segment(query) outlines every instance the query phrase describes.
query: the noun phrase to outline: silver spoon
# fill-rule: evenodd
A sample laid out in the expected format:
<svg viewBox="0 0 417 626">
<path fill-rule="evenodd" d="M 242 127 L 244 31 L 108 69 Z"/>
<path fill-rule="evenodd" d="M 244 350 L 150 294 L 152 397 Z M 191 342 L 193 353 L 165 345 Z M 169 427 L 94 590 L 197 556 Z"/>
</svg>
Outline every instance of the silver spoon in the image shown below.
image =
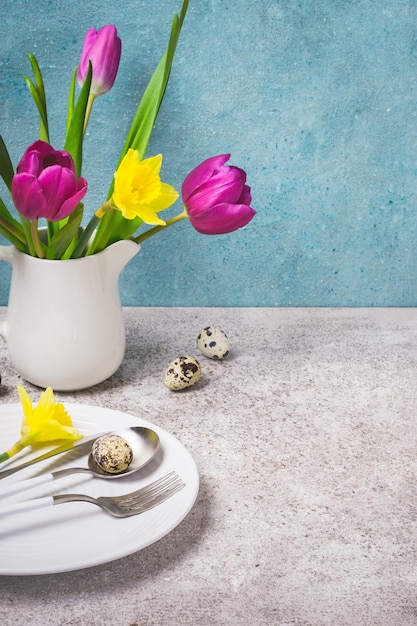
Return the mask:
<svg viewBox="0 0 417 626">
<path fill-rule="evenodd" d="M 132 461 L 129 466 L 125 471 L 118 473 L 109 473 L 104 471 L 96 462 L 91 451 L 88 458 L 88 467 L 67 468 L 38 476 L 7 485 L 0 488 L 0 497 L 7 495 L 18 493 L 31 487 L 47 483 L 62 477 L 70 475 L 74 473 L 89 473 L 101 478 L 112 479 L 128 476 L 142 468 L 153 458 L 159 447 L 159 436 L 152 430 L 145 427 L 132 427 L 121 430 L 108 433 L 108 435 L 116 435 L 121 437 L 127 441 L 132 450 L 133 456 Z M 93 440 L 91 447 L 95 444 Z"/>
</svg>

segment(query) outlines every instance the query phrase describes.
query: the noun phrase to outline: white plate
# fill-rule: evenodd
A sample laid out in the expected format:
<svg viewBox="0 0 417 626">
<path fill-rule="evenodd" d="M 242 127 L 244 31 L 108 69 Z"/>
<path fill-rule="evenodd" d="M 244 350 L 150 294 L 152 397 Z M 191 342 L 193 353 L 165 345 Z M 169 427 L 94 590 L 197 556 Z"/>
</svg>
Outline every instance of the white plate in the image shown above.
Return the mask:
<svg viewBox="0 0 417 626">
<path fill-rule="evenodd" d="M 137 489 L 173 470 L 177 472 L 187 486 L 169 499 L 148 512 L 132 517 L 122 519 L 114 518 L 92 504 L 75 502 L 35 510 L 28 513 L 13 514 L 0 519 L 0 575 L 34 575 L 55 573 L 74 570 L 102 564 L 131 554 L 159 540 L 179 524 L 189 512 L 197 497 L 199 486 L 198 470 L 190 454 L 176 438 L 157 426 L 139 418 L 117 411 L 92 406 L 64 403 L 73 421 L 74 426 L 84 435 L 112 431 L 131 426 L 145 426 L 153 429 L 160 437 L 160 448 L 152 461 L 134 476 L 110 480 L 104 480 L 85 474 L 75 474 L 46 485 L 35 487 L 25 492 L 25 499 L 53 493 L 86 493 L 95 497 L 102 495 L 120 495 Z M 86 467 L 88 454 L 72 451 L 53 457 L 0 480 L 0 495 L 2 486 L 30 476 L 64 467 Z M 0 406 L 0 432 L 1 452 L 6 451 L 19 437 L 22 415 L 20 403 Z M 35 451 L 31 450 L 20 454 L 18 459 L 0 464 L 0 471 L 38 455 L 49 448 L 42 448 Z M 21 495 L 3 498 L 4 503 L 23 498 Z"/>
</svg>

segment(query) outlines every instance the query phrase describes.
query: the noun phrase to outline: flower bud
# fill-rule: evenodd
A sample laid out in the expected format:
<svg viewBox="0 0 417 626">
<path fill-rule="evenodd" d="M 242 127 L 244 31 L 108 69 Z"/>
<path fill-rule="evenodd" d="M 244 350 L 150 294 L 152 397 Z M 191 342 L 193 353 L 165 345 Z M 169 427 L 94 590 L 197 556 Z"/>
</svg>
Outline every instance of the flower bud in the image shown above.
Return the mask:
<svg viewBox="0 0 417 626">
<path fill-rule="evenodd" d="M 113 25 L 107 25 L 97 31 L 93 28 L 89 29 L 85 37 L 77 74 L 77 79 L 80 86 L 84 85 L 88 72 L 90 60 L 92 67 L 92 80 L 90 92 L 94 95 L 100 95 L 109 91 L 115 82 L 121 55 L 121 41 L 117 34 L 117 28 Z"/>
</svg>

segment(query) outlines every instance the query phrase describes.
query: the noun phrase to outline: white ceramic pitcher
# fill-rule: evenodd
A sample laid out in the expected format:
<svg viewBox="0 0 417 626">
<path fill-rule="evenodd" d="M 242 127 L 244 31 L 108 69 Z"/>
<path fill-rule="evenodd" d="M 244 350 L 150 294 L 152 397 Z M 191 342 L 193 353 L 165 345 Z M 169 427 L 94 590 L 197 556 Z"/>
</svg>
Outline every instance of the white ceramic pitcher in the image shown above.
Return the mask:
<svg viewBox="0 0 417 626">
<path fill-rule="evenodd" d="M 44 260 L 22 253 L 12 246 L 0 246 L 0 259 L 12 263 L 12 276 L 6 320 L 0 322 L 0 334 L 7 343 L 10 361 L 24 379 L 40 387 L 51 387 L 55 390 L 75 390 L 90 387 L 106 379 L 115 372 L 123 360 L 125 349 L 125 328 L 118 286 L 120 272 L 131 258 L 139 251 L 139 245 L 128 239 L 113 244 L 98 254 L 72 260 Z"/>
</svg>

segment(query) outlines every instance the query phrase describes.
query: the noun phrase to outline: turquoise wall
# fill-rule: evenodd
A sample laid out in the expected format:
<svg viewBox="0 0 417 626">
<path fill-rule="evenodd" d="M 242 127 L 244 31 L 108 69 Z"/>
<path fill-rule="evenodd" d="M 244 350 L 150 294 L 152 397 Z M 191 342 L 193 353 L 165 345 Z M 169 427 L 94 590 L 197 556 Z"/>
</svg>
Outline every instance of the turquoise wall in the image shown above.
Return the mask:
<svg viewBox="0 0 417 626">
<path fill-rule="evenodd" d="M 191 0 L 167 92 L 147 155 L 164 153 L 163 179 L 179 188 L 183 178 L 198 162 L 217 153 L 232 152 L 232 162 L 246 169 L 257 215 L 247 227 L 229 235 L 210 237 L 197 234 L 186 221 L 144 243 L 141 251 L 123 272 L 120 286 L 124 305 L 199 306 L 417 306 L 416 210 L 417 104 L 417 3 L 406 0 L 342 1 L 328 0 Z M 71 1 L 51 0 L 1 0 L 2 34 L 0 41 L 0 130 L 15 162 L 37 135 L 37 116 L 22 77 L 30 71 L 27 53 L 34 51 L 42 68 L 49 97 L 51 140 L 56 148 L 62 147 L 68 85 L 88 28 L 115 22 L 123 42 L 122 62 L 113 91 L 97 100 L 86 140 L 84 174 L 90 182 L 86 205 L 90 214 L 104 200 L 123 140 L 140 96 L 166 44 L 172 13 L 180 9 L 180 0 Z M 0 262 L 0 304 L 6 304 L 10 275 L 9 265 Z"/>
</svg>

